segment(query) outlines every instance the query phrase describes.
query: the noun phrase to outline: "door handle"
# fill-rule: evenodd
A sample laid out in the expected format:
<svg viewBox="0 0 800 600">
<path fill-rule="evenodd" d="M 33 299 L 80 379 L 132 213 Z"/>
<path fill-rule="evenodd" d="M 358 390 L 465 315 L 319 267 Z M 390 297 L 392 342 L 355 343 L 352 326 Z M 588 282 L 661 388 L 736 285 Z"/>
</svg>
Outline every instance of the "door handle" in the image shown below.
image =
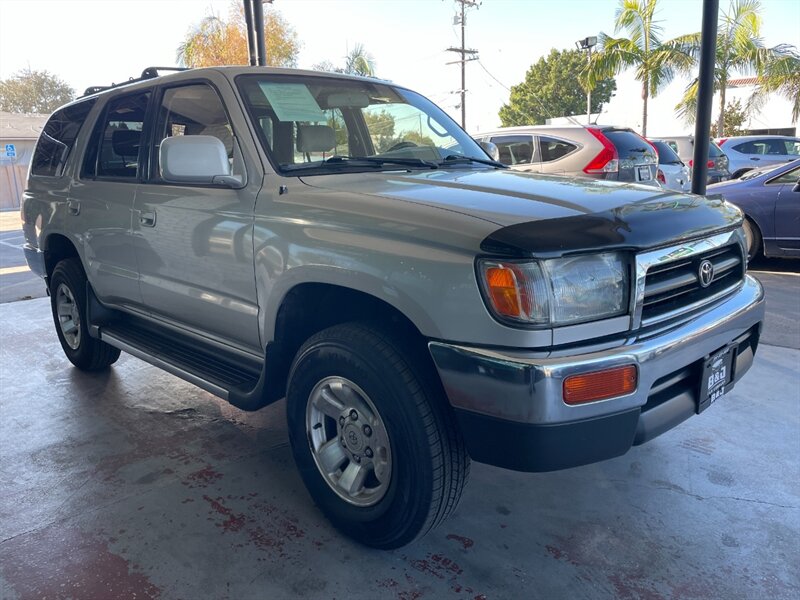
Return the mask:
<svg viewBox="0 0 800 600">
<path fill-rule="evenodd" d="M 81 206 L 79 201 L 73 200 L 68 200 L 67 203 L 68 214 L 73 215 L 79 215 Z"/>
<path fill-rule="evenodd" d="M 141 212 L 139 219 L 141 225 L 147 227 L 154 227 L 156 223 L 156 212 Z"/>
<path fill-rule="evenodd" d="M 751 157 L 750 160 L 754 161 L 758 161 L 761 159 L 757 157 Z"/>
</svg>

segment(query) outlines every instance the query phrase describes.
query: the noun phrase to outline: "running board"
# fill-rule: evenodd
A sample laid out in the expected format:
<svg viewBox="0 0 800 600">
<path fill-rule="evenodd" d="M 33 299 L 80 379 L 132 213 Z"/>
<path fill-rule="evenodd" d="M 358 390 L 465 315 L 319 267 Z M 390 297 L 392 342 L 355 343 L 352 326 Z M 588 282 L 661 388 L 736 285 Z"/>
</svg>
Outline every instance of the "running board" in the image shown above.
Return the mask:
<svg viewBox="0 0 800 600">
<path fill-rule="evenodd" d="M 134 318 L 128 318 L 99 328 L 99 336 L 101 340 L 189 382 L 225 400 L 231 400 L 231 391 L 244 392 L 252 390 L 257 387 L 261 372 L 260 365 L 248 365 L 240 357 L 231 355 L 226 356 L 216 348 L 204 347 L 196 341 L 174 333 L 158 329 Z"/>
<path fill-rule="evenodd" d="M 224 349 L 122 311 L 109 308 L 100 302 L 87 281 L 87 319 L 90 335 L 201 388 L 227 401 L 237 408 L 248 411 L 257 410 L 283 397 L 286 390 L 284 362 L 280 346 L 274 343 L 268 344 L 263 361 Z"/>
</svg>

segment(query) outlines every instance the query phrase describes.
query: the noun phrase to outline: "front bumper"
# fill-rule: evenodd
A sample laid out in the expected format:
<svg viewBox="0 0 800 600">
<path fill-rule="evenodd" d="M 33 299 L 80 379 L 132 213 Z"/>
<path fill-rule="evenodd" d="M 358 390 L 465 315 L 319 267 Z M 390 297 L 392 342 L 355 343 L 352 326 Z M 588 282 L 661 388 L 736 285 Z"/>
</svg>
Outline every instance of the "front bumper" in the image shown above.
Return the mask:
<svg viewBox="0 0 800 600">
<path fill-rule="evenodd" d="M 469 452 L 474 460 L 523 471 L 547 471 L 595 462 L 623 454 L 633 445 L 645 442 L 673 427 L 696 412 L 703 360 L 724 346 L 737 345 L 733 377 L 733 384 L 750 368 L 757 346 L 764 314 L 764 291 L 756 280 L 747 275 L 742 286 L 731 296 L 688 321 L 658 334 L 637 332 L 629 339 L 600 345 L 576 347 L 547 352 L 512 352 L 431 342 L 429 347 L 448 397 L 457 415 Z M 577 406 L 566 405 L 562 397 L 563 380 L 570 375 L 611 368 L 630 364 L 638 365 L 638 389 L 632 394 Z"/>
</svg>

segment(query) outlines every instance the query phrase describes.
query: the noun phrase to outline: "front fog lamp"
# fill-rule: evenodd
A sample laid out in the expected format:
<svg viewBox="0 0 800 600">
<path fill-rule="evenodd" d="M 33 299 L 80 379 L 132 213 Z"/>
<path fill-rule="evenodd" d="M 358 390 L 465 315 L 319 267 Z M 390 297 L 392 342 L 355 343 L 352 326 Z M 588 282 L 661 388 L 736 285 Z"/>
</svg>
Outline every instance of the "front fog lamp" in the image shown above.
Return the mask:
<svg viewBox="0 0 800 600">
<path fill-rule="evenodd" d="M 627 313 L 628 285 L 627 266 L 623 255 L 619 253 L 604 253 L 538 261 L 522 262 L 482 260 L 477 264 L 490 309 L 498 318 L 531 325 L 563 325 L 608 318 Z"/>
</svg>

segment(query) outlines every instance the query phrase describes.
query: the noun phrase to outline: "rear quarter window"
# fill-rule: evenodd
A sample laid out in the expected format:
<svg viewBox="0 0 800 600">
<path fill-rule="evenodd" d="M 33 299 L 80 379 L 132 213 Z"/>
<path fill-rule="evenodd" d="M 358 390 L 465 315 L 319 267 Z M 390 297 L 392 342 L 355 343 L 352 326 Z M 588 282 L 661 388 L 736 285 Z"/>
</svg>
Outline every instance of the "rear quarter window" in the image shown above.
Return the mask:
<svg viewBox="0 0 800 600">
<path fill-rule="evenodd" d="M 97 99 L 91 99 L 66 107 L 55 112 L 46 123 L 38 142 L 31 163 L 31 176 L 61 176 L 72 149 L 82 126 Z"/>
</svg>

